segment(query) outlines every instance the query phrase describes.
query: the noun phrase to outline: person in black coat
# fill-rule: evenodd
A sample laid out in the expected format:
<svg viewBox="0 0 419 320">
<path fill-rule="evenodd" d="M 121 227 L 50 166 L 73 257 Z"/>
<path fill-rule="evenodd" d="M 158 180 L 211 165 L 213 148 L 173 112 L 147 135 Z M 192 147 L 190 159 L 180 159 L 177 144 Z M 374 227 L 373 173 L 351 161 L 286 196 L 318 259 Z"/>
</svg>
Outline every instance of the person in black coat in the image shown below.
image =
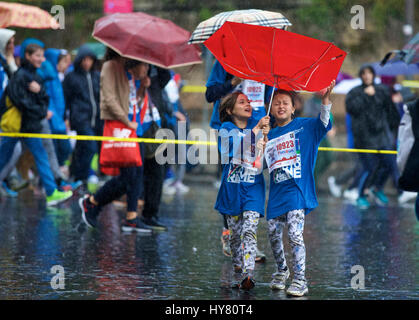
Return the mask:
<svg viewBox="0 0 419 320">
<path fill-rule="evenodd" d="M 412 129 L 415 141 L 410 152 L 404 169 L 398 182 L 400 187 L 404 190 L 414 192 L 419 192 L 419 178 L 418 180 L 419 172 L 419 99 L 416 100 L 408 104 L 408 108 L 412 119 Z M 415 210 L 417 219 L 419 220 L 419 196 L 417 196 Z M 403 141 L 399 142 L 403 144 Z"/>
<path fill-rule="evenodd" d="M 395 139 L 400 118 L 398 112 L 391 99 L 389 90 L 385 87 L 374 83 L 375 75 L 375 71 L 372 66 L 367 65 L 360 68 L 359 75 L 362 80 L 362 85 L 354 88 L 348 93 L 345 100 L 347 113 L 351 116 L 355 148 L 366 149 L 392 150 L 395 143 Z M 395 160 L 388 155 L 365 153 L 360 153 L 359 158 L 362 164 L 364 171 L 360 181 L 359 196 L 357 203 L 360 208 L 366 209 L 370 206 L 365 193 L 365 189 L 371 186 L 373 187 L 373 192 L 378 202 L 382 204 L 388 204 L 388 199 L 382 191 L 389 173 L 395 167 Z"/>
<path fill-rule="evenodd" d="M 21 66 L 10 80 L 2 97 L 0 105 L 0 117 L 2 121 L 2 129 L 5 129 L 5 123 L 8 122 L 11 124 L 16 123 L 16 117 L 9 117 L 9 110 L 13 110 L 13 105 L 20 111 L 21 119 L 20 130 L 7 126 L 10 130 L 14 130 L 24 133 L 40 133 L 42 129 L 41 121 L 46 118 L 49 104 L 49 98 L 44 87 L 42 78 L 37 74 L 37 70 L 45 59 L 43 48 L 36 44 L 29 44 L 25 49 L 25 54 Z M 67 199 L 72 196 L 72 192 L 59 192 L 51 170 L 47 154 L 40 138 L 14 138 L 4 137 L 1 142 L 0 151 L 0 172 L 12 156 L 15 145 L 20 139 L 27 146 L 33 155 L 35 160 L 36 166 L 47 195 L 47 205 L 54 205 Z"/>
<path fill-rule="evenodd" d="M 78 135 L 87 135 L 89 136 L 102 135 L 103 126 L 100 119 L 100 73 L 94 70 L 94 65 L 97 59 L 95 54 L 85 45 L 80 47 L 74 62 L 74 70 L 65 77 L 63 84 L 66 106 L 67 110 L 69 110 L 70 124 L 71 129 L 76 131 Z M 86 183 L 89 176 L 90 166 L 93 156 L 98 150 L 98 142 L 94 141 L 86 141 L 78 140 L 73 155 L 70 171 L 75 181 L 80 180 Z"/>
</svg>

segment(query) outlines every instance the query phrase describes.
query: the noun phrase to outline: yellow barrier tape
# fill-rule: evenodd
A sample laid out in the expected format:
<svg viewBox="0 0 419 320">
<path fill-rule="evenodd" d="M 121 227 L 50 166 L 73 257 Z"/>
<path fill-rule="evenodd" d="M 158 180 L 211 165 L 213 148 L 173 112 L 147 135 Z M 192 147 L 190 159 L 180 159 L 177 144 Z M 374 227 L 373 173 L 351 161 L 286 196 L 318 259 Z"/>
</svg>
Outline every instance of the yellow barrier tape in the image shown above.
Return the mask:
<svg viewBox="0 0 419 320">
<path fill-rule="evenodd" d="M 206 92 L 206 88 L 205 86 L 193 85 L 185 85 L 184 87 L 183 85 L 181 92 L 190 93 L 204 93 Z"/>
<path fill-rule="evenodd" d="M 118 141 L 152 143 L 156 143 L 160 144 L 164 143 L 173 144 L 204 145 L 211 146 L 217 146 L 217 141 L 203 141 L 185 140 L 165 139 L 143 138 L 122 138 L 99 136 L 95 136 L 75 135 L 75 136 L 60 134 L 46 134 L 24 133 L 8 133 L 0 132 L 0 136 L 10 137 L 17 138 L 30 138 L 53 139 L 71 139 L 78 140 L 101 141 Z M 341 148 L 323 147 L 319 147 L 318 150 L 321 151 L 342 152 L 361 153 L 389 154 L 397 154 L 397 150 L 383 150 L 363 149 Z"/>
</svg>

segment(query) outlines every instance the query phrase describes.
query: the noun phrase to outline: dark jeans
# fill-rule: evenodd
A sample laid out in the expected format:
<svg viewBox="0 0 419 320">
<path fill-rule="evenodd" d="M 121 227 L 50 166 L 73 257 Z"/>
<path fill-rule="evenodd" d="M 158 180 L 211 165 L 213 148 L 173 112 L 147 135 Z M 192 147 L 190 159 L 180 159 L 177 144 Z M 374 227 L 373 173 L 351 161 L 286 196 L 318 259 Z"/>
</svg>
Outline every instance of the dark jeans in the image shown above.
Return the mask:
<svg viewBox="0 0 419 320">
<path fill-rule="evenodd" d="M 72 151 L 71 145 L 69 140 L 58 139 L 54 139 L 56 140 L 53 140 L 57 158 L 59 165 L 59 166 L 63 166 L 65 163 L 69 158 Z"/>
<path fill-rule="evenodd" d="M 142 214 L 144 218 L 148 218 L 157 217 L 161 200 L 162 191 L 165 174 L 165 166 L 157 163 L 154 157 L 150 159 L 145 159 L 143 156 L 144 172 L 144 189 L 143 198 L 145 202 L 143 212 Z"/>
<path fill-rule="evenodd" d="M 105 183 L 102 188 L 100 188 L 94 196 L 94 199 L 98 202 L 99 206 L 104 206 L 121 197 L 125 194 L 127 195 L 127 211 L 137 211 L 137 207 L 139 195 L 141 190 L 141 182 L 143 179 L 143 166 L 137 167 L 120 168 L 120 175 L 111 179 Z"/>
<path fill-rule="evenodd" d="M 388 172 L 390 172 L 392 168 L 392 159 L 390 155 L 382 154 L 372 154 L 362 153 L 358 155 L 363 166 L 363 173 L 362 173 L 359 185 L 359 196 L 364 196 L 365 189 L 373 185 L 377 190 L 382 190 L 386 181 L 388 177 Z M 380 149 L 386 149 L 385 147 Z"/>
<path fill-rule="evenodd" d="M 90 168 L 93 157 L 98 150 L 98 143 L 95 141 L 91 141 L 77 140 L 71 163 L 70 170 L 71 174 L 74 178 L 75 181 L 80 180 L 84 181 L 88 179 L 89 173 Z M 77 135 L 82 135 L 93 136 L 96 134 L 93 128 L 77 128 Z"/>
</svg>

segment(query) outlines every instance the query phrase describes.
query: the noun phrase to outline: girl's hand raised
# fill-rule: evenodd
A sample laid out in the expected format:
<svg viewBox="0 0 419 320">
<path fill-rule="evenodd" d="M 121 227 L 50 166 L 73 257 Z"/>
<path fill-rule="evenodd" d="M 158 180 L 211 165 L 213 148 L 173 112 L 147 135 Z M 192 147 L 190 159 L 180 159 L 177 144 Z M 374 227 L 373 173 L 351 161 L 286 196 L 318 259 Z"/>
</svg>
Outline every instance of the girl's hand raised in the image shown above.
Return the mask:
<svg viewBox="0 0 419 320">
<path fill-rule="evenodd" d="M 322 97 L 322 104 L 325 105 L 329 105 L 330 103 L 330 95 L 336 83 L 336 82 L 334 79 L 329 86 L 321 91 Z"/>
</svg>

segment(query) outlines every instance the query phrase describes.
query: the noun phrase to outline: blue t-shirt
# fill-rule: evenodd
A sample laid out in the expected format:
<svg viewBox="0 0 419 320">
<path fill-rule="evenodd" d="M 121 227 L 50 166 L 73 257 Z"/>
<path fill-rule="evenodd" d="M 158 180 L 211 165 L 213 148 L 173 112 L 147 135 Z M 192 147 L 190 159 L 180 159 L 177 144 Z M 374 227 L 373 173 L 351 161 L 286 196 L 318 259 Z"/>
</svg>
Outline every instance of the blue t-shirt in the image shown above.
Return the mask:
<svg viewBox="0 0 419 320">
<path fill-rule="evenodd" d="M 268 139 L 271 140 L 293 131 L 297 155 L 297 161 L 295 164 L 273 170 L 270 174 L 270 187 L 269 198 L 267 208 L 267 219 L 273 219 L 292 210 L 305 209 L 306 214 L 313 210 L 318 204 L 315 190 L 314 171 L 318 149 L 320 143 L 332 126 L 331 121 L 326 128 L 319 118 L 296 118 L 283 127 L 276 127 L 271 130 L 268 135 Z"/>
<path fill-rule="evenodd" d="M 237 216 L 241 214 L 245 211 L 255 211 L 264 216 L 265 194 L 265 183 L 263 174 L 252 171 L 240 165 L 233 163 L 234 154 L 238 151 L 233 149 L 237 147 L 232 141 L 238 137 L 229 137 L 228 150 L 226 149 L 227 145 L 224 144 L 220 135 L 218 140 L 218 145 L 221 157 L 228 157 L 228 163 L 222 165 L 222 178 L 220 187 L 215 205 L 215 209 L 222 214 Z M 246 129 L 250 130 L 239 129 L 233 122 L 224 122 L 220 129 L 224 129 L 230 133 L 233 129 L 241 139 L 240 143 L 243 150 L 243 140 L 248 139 L 250 145 L 250 136 L 245 137 L 246 132 L 250 132 L 251 136 L 251 141 L 253 153 L 256 140 L 255 135 L 251 131 L 257 124 L 256 120 L 249 119 Z"/>
</svg>

